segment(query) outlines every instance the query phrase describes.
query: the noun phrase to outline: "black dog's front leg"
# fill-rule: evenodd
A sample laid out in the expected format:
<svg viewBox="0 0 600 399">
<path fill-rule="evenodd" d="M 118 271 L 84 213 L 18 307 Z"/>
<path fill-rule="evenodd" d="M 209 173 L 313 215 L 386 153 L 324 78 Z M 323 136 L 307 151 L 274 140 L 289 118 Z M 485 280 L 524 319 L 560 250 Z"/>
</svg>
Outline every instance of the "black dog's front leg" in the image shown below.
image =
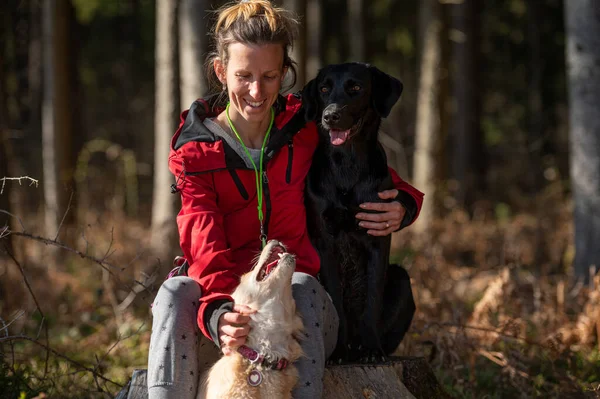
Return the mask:
<svg viewBox="0 0 600 399">
<path fill-rule="evenodd" d="M 390 241 L 389 237 L 373 238 L 373 242 L 368 254 L 367 275 L 367 297 L 364 315 L 361 325 L 361 337 L 362 345 L 365 350 L 363 354 L 363 360 L 373 361 L 378 357 L 384 357 L 384 353 L 381 340 L 383 333 L 381 329 L 382 324 L 381 319 L 383 312 L 383 296 L 385 285 L 386 272 L 388 265 Z"/>
<path fill-rule="evenodd" d="M 386 278 L 386 284 L 384 296 L 384 301 L 386 310 L 383 316 L 383 337 L 382 341 L 383 349 L 386 355 L 391 355 L 396 349 L 402 340 L 409 328 L 413 318 L 416 308 L 412 292 L 410 278 L 406 270 L 400 266 L 393 264 L 389 266 Z"/>
<path fill-rule="evenodd" d="M 322 284 L 330 296 L 338 314 L 339 319 L 338 336 L 336 347 L 329 359 L 333 362 L 344 361 L 348 359 L 348 350 L 347 346 L 348 340 L 348 329 L 343 300 L 343 290 L 342 283 L 339 272 L 339 266 L 335 255 L 321 248 L 321 262 L 320 275 Z"/>
</svg>

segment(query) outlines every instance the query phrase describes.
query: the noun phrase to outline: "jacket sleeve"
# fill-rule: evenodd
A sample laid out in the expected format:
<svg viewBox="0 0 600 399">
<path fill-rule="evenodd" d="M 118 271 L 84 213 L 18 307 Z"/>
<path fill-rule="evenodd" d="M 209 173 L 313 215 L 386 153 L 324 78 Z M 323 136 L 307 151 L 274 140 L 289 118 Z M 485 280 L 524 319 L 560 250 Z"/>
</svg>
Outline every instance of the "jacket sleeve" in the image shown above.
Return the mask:
<svg viewBox="0 0 600 399">
<path fill-rule="evenodd" d="M 198 321 L 199 328 L 207 338 L 213 339 L 209 326 L 212 311 L 206 312 L 207 308 L 214 310 L 210 305 L 213 301 L 222 300 L 233 301 L 230 295 L 239 282 L 239 277 L 235 271 L 235 265 L 231 259 L 231 252 L 228 247 L 223 226 L 223 216 L 217 205 L 212 172 L 193 176 L 185 175 L 184 159 L 174 154 L 169 160 L 169 168 L 177 179 L 176 185 L 181 197 L 181 208 L 177 218 L 181 249 L 189 263 L 188 275 L 200 284 L 202 288 L 202 296 L 199 300 Z"/>
<path fill-rule="evenodd" d="M 399 192 L 395 200 L 399 202 L 406 208 L 406 213 L 398 230 L 408 226 L 416 220 L 420 212 L 422 206 L 424 194 L 400 178 L 395 170 L 390 167 L 388 167 L 394 186 Z"/>
</svg>

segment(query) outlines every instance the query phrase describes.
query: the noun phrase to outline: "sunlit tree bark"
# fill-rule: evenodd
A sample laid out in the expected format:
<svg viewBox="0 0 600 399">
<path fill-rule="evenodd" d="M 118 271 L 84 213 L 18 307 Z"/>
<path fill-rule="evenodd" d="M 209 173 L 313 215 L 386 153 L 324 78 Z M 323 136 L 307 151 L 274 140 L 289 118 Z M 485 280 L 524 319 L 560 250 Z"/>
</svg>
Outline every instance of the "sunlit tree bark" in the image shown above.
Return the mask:
<svg viewBox="0 0 600 399">
<path fill-rule="evenodd" d="M 308 80 L 316 76 L 318 71 L 322 65 L 322 11 L 321 2 L 317 0 L 307 0 L 306 25 L 307 34 L 306 35 L 306 75 Z"/>
<path fill-rule="evenodd" d="M 307 7 L 306 6 L 307 0 L 284 0 L 283 3 L 284 8 L 293 12 L 300 19 L 300 24 L 297 39 L 293 48 L 291 56 L 294 61 L 296 61 L 297 78 L 296 83 L 290 90 L 290 92 L 296 92 L 300 91 L 306 82 L 306 42 L 308 22 L 306 18 Z"/>
<path fill-rule="evenodd" d="M 54 238 L 58 232 L 60 224 L 68 205 L 72 188 L 71 183 L 73 170 L 72 151 L 71 78 L 69 63 L 71 57 L 69 7 L 71 7 L 69 0 L 45 0 L 43 4 L 43 94 L 42 117 L 43 164 L 44 173 L 43 177 L 45 214 L 45 229 L 48 236 Z"/>
<path fill-rule="evenodd" d="M 180 75 L 181 109 L 188 109 L 192 102 L 206 94 L 207 88 L 204 65 L 204 59 L 208 49 L 207 22 L 205 9 L 209 6 L 206 1 L 186 0 L 180 0 L 179 11 L 179 19 L 178 23 L 179 29 L 179 45 Z"/>
<path fill-rule="evenodd" d="M 600 268 L 600 113 L 598 109 L 600 102 L 600 3 L 596 0 L 569 0 L 564 3 L 565 9 L 567 41 L 566 52 L 567 63 L 570 135 L 570 158 L 571 182 L 574 204 L 575 248 L 574 270 L 577 276 L 587 278 L 591 267 Z"/>
<path fill-rule="evenodd" d="M 169 150 L 170 140 L 177 127 L 180 101 L 178 88 L 179 84 L 177 54 L 177 2 L 172 0 L 156 0 L 156 60 L 155 71 L 156 77 L 155 112 L 155 154 L 153 200 L 152 217 L 152 250 L 163 262 L 171 256 L 177 241 L 176 214 L 178 196 L 170 193 L 170 186 L 174 181 L 169 171 L 167 162 Z"/>
<path fill-rule="evenodd" d="M 442 26 L 440 18 L 441 12 L 439 0 L 422 0 L 420 7 L 420 26 L 422 41 L 416 124 L 416 140 L 414 160 L 414 183 L 417 188 L 425 193 L 425 198 L 419 219 L 414 225 L 415 231 L 419 234 L 428 233 L 433 214 L 433 201 L 435 194 L 435 142 L 438 135 L 440 126 L 439 97 L 439 66 L 441 58 L 441 44 L 440 31 Z"/>
</svg>

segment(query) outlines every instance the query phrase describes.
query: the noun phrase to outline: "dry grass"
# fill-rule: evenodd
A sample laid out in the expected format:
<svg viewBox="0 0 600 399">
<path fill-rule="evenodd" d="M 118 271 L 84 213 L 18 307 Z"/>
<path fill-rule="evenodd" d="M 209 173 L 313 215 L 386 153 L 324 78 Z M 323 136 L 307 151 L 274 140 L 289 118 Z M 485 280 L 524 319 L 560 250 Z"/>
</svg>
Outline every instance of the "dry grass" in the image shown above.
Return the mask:
<svg viewBox="0 0 600 399">
<path fill-rule="evenodd" d="M 422 355 L 428 358 L 440 381 L 453 396 L 463 398 L 511 398 L 528 397 L 561 398 L 600 397 L 600 354 L 598 347 L 600 300 L 600 284 L 590 287 L 575 283 L 568 273 L 573 251 L 569 208 L 548 196 L 541 198 L 534 211 L 511 215 L 483 207 L 473 218 L 459 211 L 437 221 L 431 240 L 420 243 L 406 231 L 396 237 L 397 250 L 393 258 L 409 269 L 418 308 L 411 332 L 397 351 L 404 355 Z M 127 288 L 154 259 L 144 249 L 149 237 L 146 227 L 134 221 L 90 214 L 84 228 L 77 231 L 73 245 L 98 259 L 112 253 L 106 260 L 117 267 L 110 275 L 94 262 L 63 252 L 57 267 L 49 263 L 47 246 L 26 238 L 17 238 L 19 249 L 16 257 L 22 262 L 49 325 L 50 347 L 70 360 L 52 354 L 45 373 L 45 349 L 27 340 L 15 339 L 0 343 L 4 357 L 0 371 L 0 392 L 27 392 L 23 397 L 33 397 L 42 390 L 52 397 L 110 397 L 119 387 L 97 376 L 123 384 L 134 368 L 145 368 L 151 318 L 148 305 L 154 292 L 142 292 L 125 311 L 117 306 L 128 294 Z M 0 316 L 6 322 L 13 320 L 19 309 L 26 312 L 6 329 L 0 330 L 0 340 L 22 333 L 35 339 L 41 320 L 17 269 L 10 259 L 0 258 Z"/>
</svg>

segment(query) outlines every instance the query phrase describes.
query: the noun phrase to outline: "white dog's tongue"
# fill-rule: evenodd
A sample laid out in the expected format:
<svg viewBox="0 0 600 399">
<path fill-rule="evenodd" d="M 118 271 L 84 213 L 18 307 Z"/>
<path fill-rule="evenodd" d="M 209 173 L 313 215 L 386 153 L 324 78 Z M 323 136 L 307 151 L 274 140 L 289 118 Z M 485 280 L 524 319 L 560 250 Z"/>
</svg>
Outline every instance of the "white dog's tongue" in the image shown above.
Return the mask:
<svg viewBox="0 0 600 399">
<path fill-rule="evenodd" d="M 272 271 L 277 265 L 279 261 L 280 260 L 276 260 L 266 265 L 265 271 L 266 275 L 269 275 Z"/>
<path fill-rule="evenodd" d="M 344 131 L 340 130 L 331 129 L 329 133 L 330 135 L 331 144 L 336 145 L 340 145 L 344 143 L 347 139 L 350 131 L 349 129 Z"/>
</svg>

